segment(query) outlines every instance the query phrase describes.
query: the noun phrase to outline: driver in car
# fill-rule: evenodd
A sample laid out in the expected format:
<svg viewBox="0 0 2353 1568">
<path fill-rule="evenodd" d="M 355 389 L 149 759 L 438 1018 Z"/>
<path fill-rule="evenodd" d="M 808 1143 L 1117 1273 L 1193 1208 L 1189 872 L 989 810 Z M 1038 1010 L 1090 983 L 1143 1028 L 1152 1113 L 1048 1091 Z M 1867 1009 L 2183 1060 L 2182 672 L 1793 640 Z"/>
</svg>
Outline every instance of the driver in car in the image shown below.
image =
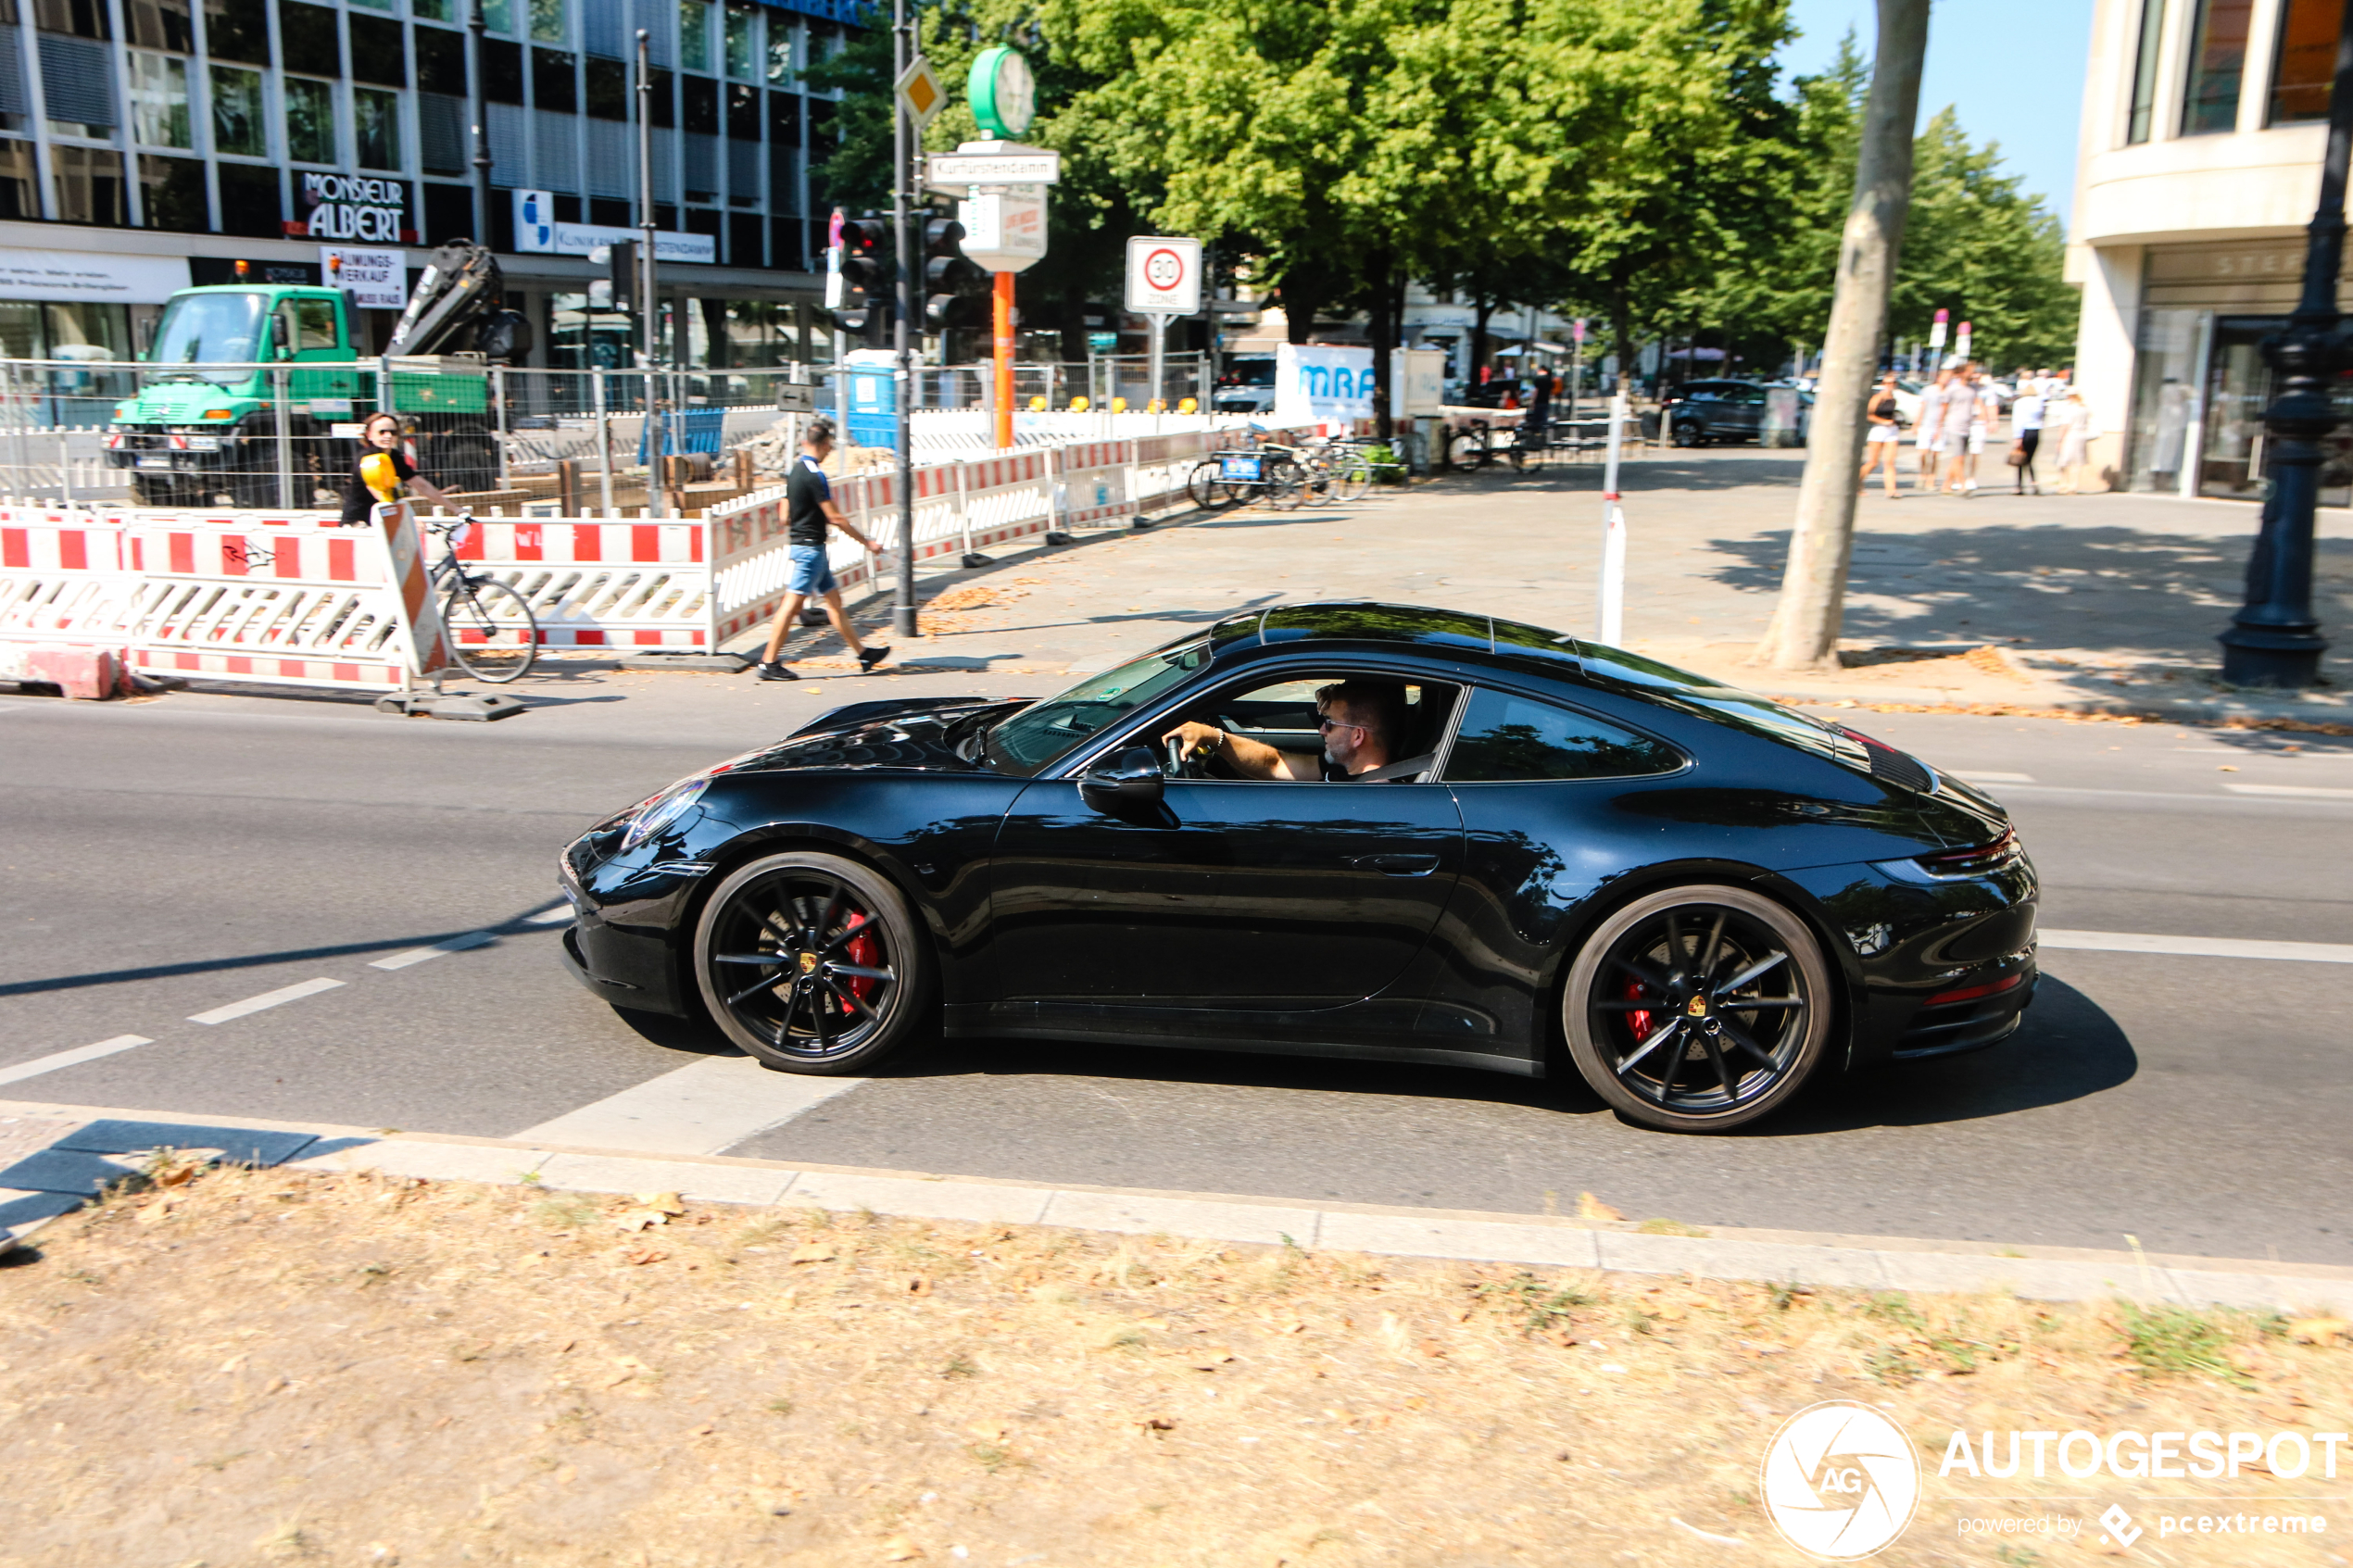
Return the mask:
<svg viewBox="0 0 2353 1568">
<path fill-rule="evenodd" d="M 1409 710 L 1402 683 L 1352 679 L 1320 688 L 1315 696 L 1324 747 L 1319 755 L 1288 752 L 1200 721 L 1186 721 L 1162 736 L 1163 743 L 1179 742 L 1188 759 L 1218 760 L 1243 778 L 1328 782 L 1396 782 L 1421 774 L 1434 760 L 1429 754 L 1392 761 L 1409 721 Z"/>
</svg>

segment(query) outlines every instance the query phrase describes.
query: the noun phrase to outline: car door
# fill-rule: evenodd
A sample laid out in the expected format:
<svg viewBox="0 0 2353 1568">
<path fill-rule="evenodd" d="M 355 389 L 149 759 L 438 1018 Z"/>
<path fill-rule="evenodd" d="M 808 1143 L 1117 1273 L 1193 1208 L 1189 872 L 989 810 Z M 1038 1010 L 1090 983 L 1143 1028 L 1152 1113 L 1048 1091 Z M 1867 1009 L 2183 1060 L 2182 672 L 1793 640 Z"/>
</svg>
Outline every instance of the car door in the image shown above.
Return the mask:
<svg viewBox="0 0 2353 1568">
<path fill-rule="evenodd" d="M 1164 778 L 1157 803 L 1106 812 L 1086 802 L 1076 776 L 1032 780 L 1002 821 L 993 859 L 992 939 L 1000 1000 L 1161 1010 L 1216 1009 L 1305 1012 L 1344 1006 L 1378 994 L 1405 972 L 1435 926 L 1460 873 L 1464 847 L 1461 819 L 1449 788 L 1435 783 L 1372 784 Z M 1108 758 L 1139 743 L 1149 751 L 1172 720 L 1163 713 L 1101 751 Z"/>
<path fill-rule="evenodd" d="M 1764 387 L 1742 383 L 1730 389 L 1727 397 L 1727 408 L 1731 417 L 1730 430 L 1743 436 L 1756 437 L 1761 435 L 1767 405 L 1767 393 Z"/>
</svg>

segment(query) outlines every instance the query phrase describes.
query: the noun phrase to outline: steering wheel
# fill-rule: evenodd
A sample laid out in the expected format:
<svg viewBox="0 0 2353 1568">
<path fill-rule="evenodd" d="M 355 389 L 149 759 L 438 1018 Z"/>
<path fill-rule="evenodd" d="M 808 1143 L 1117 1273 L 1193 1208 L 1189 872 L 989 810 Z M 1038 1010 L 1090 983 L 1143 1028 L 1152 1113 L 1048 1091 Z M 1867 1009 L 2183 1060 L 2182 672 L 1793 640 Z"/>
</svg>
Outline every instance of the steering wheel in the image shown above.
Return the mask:
<svg viewBox="0 0 2353 1568">
<path fill-rule="evenodd" d="M 1164 771 L 1168 777 L 1193 780 L 1208 778 L 1205 759 L 1189 754 L 1186 749 L 1186 743 L 1179 737 L 1171 736 L 1164 742 Z"/>
</svg>

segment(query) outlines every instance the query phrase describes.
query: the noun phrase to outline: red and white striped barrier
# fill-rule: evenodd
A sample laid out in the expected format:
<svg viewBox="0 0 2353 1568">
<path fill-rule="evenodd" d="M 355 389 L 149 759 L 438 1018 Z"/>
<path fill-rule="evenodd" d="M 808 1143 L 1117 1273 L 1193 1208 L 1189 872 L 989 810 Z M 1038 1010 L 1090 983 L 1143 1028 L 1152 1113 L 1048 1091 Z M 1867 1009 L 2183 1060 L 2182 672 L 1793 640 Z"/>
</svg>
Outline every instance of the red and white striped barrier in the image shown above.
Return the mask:
<svg viewBox="0 0 2353 1568">
<path fill-rule="evenodd" d="M 545 646 L 709 648 L 713 646 L 709 536 L 713 527 L 706 520 L 493 519 L 478 521 L 457 553 L 471 572 L 506 582 L 524 596 L 537 620 Z"/>
<path fill-rule="evenodd" d="M 34 645 L 87 648 L 120 645 L 132 582 L 124 569 L 120 522 L 71 509 L 32 507 L 0 507 L 0 642 L 19 649 Z"/>
<path fill-rule="evenodd" d="M 1075 442 L 1056 449 L 1058 525 L 1064 529 L 1125 525 L 1138 514 L 1129 488 L 1135 442 L 1128 440 Z"/>
</svg>

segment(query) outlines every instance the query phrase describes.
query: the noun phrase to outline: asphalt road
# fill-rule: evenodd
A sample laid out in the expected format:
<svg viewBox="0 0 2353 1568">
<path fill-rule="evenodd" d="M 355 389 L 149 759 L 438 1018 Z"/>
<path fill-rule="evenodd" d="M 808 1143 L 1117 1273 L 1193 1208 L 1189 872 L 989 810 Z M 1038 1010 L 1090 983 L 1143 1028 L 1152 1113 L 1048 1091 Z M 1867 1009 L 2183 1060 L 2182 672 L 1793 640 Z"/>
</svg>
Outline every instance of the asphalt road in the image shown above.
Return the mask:
<svg viewBox="0 0 2353 1568">
<path fill-rule="evenodd" d="M 1631 1215 L 1709 1223 L 2114 1248 L 2128 1232 L 2152 1250 L 2353 1263 L 2347 1191 L 2353 964 L 2052 949 L 2027 1028 L 1994 1051 L 1857 1078 L 1743 1135 L 1674 1138 L 1623 1124 L 1575 1083 L 1534 1083 L 1454 1071 L 1046 1044 L 930 1043 L 829 1098 L 773 1073 L 772 1105 L 698 1123 L 665 1084 L 684 1067 L 732 1073 L 716 1039 L 612 1013 L 569 981 L 555 958 L 553 854 L 577 829 L 687 771 L 760 741 L 838 697 L 971 684 L 954 676 L 830 684 L 817 694 L 711 677 L 584 675 L 541 711 L 492 727 L 389 719 L 346 704 L 195 695 L 105 707 L 0 696 L 0 826 L 8 939 L 0 947 L 0 1098 L 504 1136 L 618 1107 L 651 1148 L 1053 1181 L 1496 1210 L 1567 1211 L 1589 1190 Z M 2046 879 L 2045 928 L 2309 943 L 2353 942 L 2353 741 L 2043 721 L 1869 714 L 1869 726 L 2006 797 Z M 150 1042 L 9 1082 L 10 1068 L 126 1035 Z M 194 1016 L 317 981 L 312 993 L 216 1023 Z M 387 969 L 379 962 L 479 931 L 492 939 Z M 1060 676 L 988 681 L 992 692 L 1058 685 Z"/>
</svg>

